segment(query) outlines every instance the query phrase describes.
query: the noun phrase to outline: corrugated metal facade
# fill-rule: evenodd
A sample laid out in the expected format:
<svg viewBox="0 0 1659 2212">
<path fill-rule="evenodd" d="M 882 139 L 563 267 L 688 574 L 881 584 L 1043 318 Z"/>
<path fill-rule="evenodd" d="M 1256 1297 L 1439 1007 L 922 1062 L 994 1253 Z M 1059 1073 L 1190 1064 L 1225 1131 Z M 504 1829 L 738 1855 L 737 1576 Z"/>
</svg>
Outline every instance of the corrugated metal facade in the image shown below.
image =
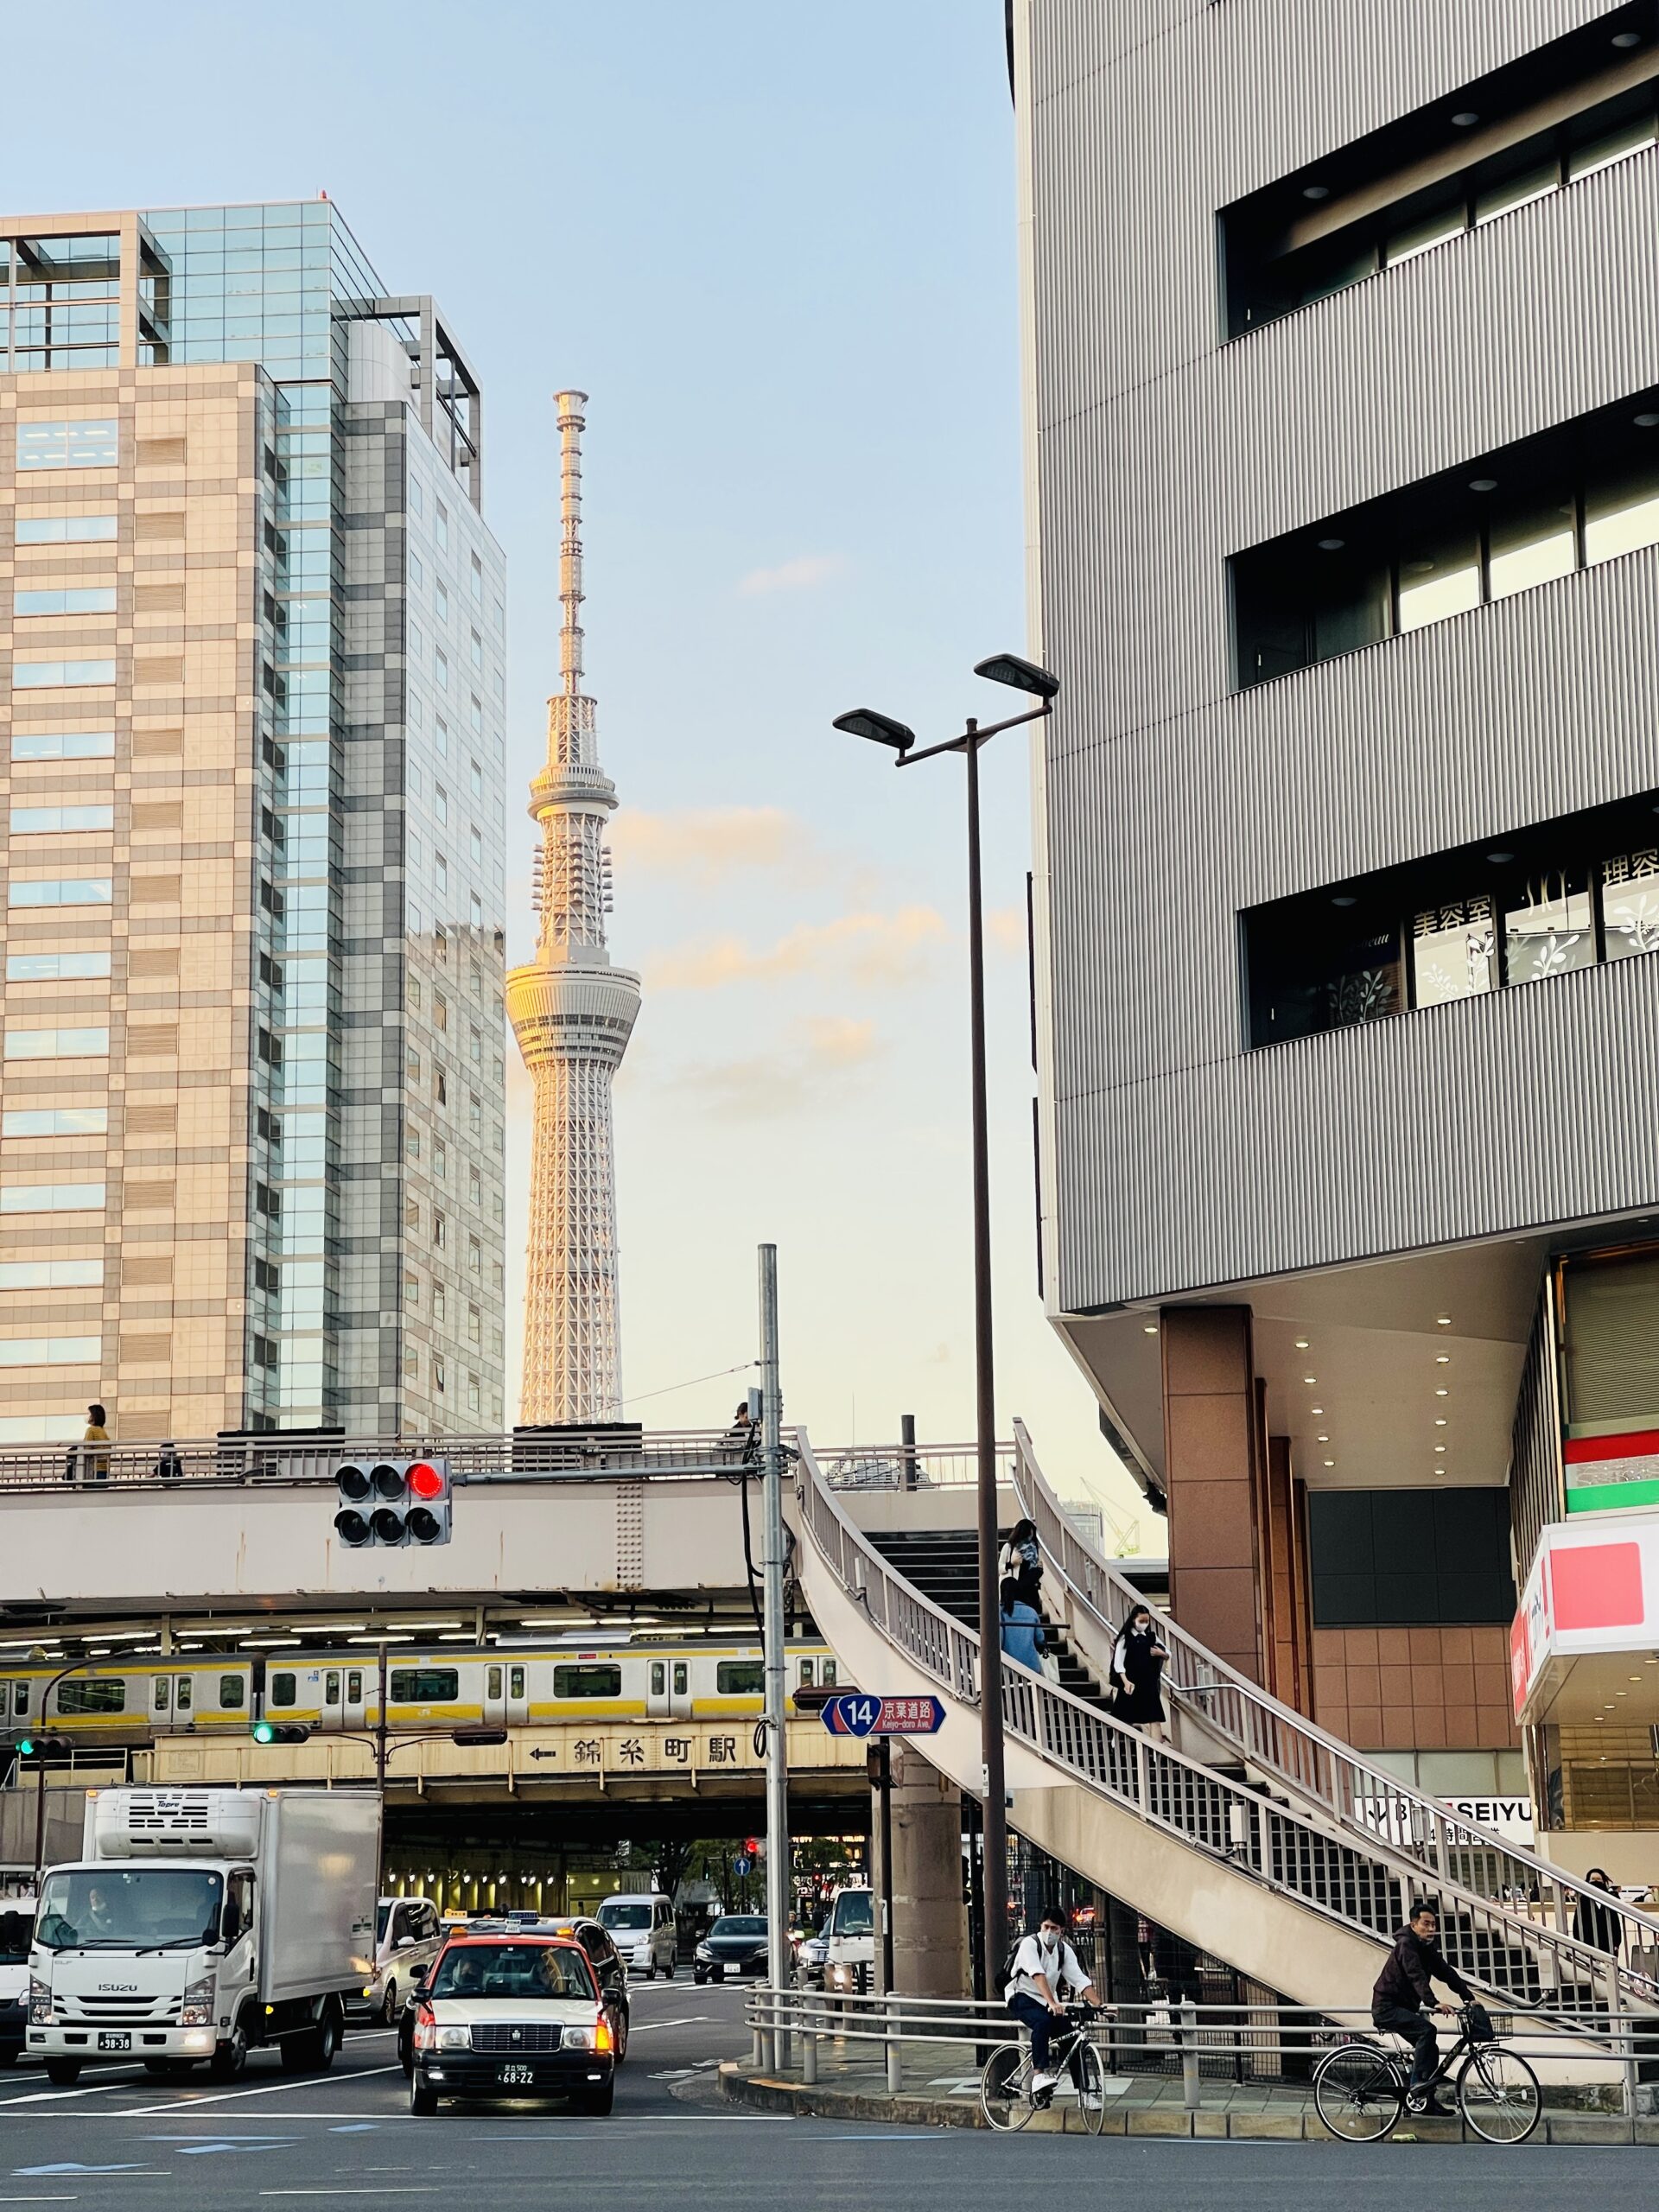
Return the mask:
<svg viewBox="0 0 1659 2212">
<path fill-rule="evenodd" d="M 1220 338 L 1216 215 L 1236 198 L 1605 11 L 1562 0 L 1224 0 L 1140 8 L 1134 41 L 1101 0 L 1029 0 L 1016 12 L 1022 39 L 1039 646 L 1066 685 L 1038 772 L 1047 1276 L 1051 1309 L 1071 1312 L 1654 1206 L 1659 1189 L 1650 1099 L 1659 1054 L 1659 961 L 1637 960 L 1255 1053 L 1244 1051 L 1237 916 L 1257 903 L 1659 785 L 1659 553 L 1643 552 L 1238 696 L 1232 692 L 1226 560 L 1232 552 L 1659 382 L 1659 154 L 1643 155 L 1233 343 Z"/>
</svg>

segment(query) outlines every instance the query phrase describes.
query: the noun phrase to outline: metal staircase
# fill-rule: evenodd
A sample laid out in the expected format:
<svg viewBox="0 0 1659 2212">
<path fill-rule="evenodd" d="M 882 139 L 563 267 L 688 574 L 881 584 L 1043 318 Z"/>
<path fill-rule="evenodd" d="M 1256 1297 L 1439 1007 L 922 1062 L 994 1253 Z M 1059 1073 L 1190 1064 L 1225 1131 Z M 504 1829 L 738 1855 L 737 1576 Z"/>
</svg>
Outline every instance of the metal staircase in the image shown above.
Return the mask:
<svg viewBox="0 0 1659 2212">
<path fill-rule="evenodd" d="M 1005 1670 L 1003 1707 L 1014 1826 L 1036 1843 L 1204 1948 L 1315 2008 L 1361 2005 L 1425 1872 L 1420 1859 L 1357 1818 L 1352 1824 L 1217 1732 L 1217 1765 L 1148 1739 L 1090 1700 L 1016 1667 Z M 925 1593 L 893 1560 L 958 1592 L 971 1549 L 919 1534 L 866 1537 L 823 1478 L 805 1434 L 798 1434 L 798 1560 L 810 1611 L 852 1679 L 893 1693 L 931 1690 L 945 1703 L 946 1721 L 928 1754 L 965 1789 L 978 1788 L 978 1639 L 972 1628 Z M 1458 1882 L 1449 1855 L 1433 1885 L 1446 1923 L 1443 1941 L 1469 1979 L 1503 2005 L 1537 2007 L 1536 2025 L 1560 2037 L 1565 2062 L 1609 2055 L 1592 2031 L 1616 1994 L 1611 1961 L 1560 1928 L 1535 1923 Z M 1070 1596 L 1084 1593 L 1103 1632 L 1118 1578 L 1096 1554 L 1067 1554 L 1065 1518 L 1027 1456 L 1021 1493 Z M 1204 1677 L 1192 1646 L 1181 1698 L 1234 1688 L 1214 1662 Z M 1077 1639 L 1086 1681 L 1097 1697 L 1096 1649 Z"/>
<path fill-rule="evenodd" d="M 1361 1842 L 1382 1841 L 1416 1870 L 1420 1883 L 1443 1893 L 1452 1886 L 1479 1896 L 1513 1923 L 1510 1943 L 1529 1952 L 1540 1925 L 1525 1909 L 1535 1896 L 1555 1936 L 1570 1936 L 1580 1897 L 1615 1916 L 1621 1927 L 1621 1954 L 1616 1957 L 1578 1945 L 1581 1967 L 1560 1989 L 1569 2005 L 1604 2004 L 1616 1986 L 1618 2004 L 1643 2012 L 1659 2009 L 1652 1965 L 1659 1961 L 1659 1918 L 1588 1887 L 1543 1859 L 1478 1826 L 1452 1818 L 1442 1807 L 1335 1738 L 1230 1668 L 1166 1618 L 1160 1631 L 1171 1654 L 1164 1687 L 1185 1740 L 1202 1756 L 1232 1759 Z M 1016 1421 L 1014 1484 L 1024 1511 L 1034 1522 L 1046 1563 L 1045 1602 L 1061 1614 L 1086 1663 L 1109 1671 L 1111 1643 L 1128 1612 L 1143 1595 L 1081 1535 L 1046 1484 L 1023 1424 Z M 1454 1925 L 1443 1931 L 1442 1944 L 1472 1978 L 1484 1945 L 1475 1929 Z"/>
</svg>

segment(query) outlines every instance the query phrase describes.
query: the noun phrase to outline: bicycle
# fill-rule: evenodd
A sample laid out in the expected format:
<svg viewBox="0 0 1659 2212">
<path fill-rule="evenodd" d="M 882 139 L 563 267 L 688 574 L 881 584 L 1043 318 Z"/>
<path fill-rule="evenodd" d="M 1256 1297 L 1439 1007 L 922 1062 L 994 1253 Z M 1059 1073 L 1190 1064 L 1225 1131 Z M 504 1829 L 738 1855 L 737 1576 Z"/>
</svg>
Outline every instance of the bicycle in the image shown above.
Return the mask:
<svg viewBox="0 0 1659 2212">
<path fill-rule="evenodd" d="M 1458 2038 L 1440 2056 L 1426 2089 L 1428 2094 L 1457 2068 L 1455 2093 L 1461 2118 L 1485 2141 L 1503 2145 L 1524 2144 L 1537 2126 L 1542 2104 L 1537 2075 L 1527 2060 L 1506 2048 L 1495 2035 L 1477 2037 L 1472 2005 L 1457 2009 Z M 1341 2043 L 1319 2062 L 1313 2076 L 1315 2107 L 1329 2132 L 1352 2143 L 1381 2141 L 1395 2129 L 1406 2110 L 1410 2066 L 1399 2051 L 1358 2035 Z"/>
<path fill-rule="evenodd" d="M 1049 2069 L 1061 2077 L 1053 2087 L 1034 2095 L 1031 2087 L 1033 2069 L 1030 2044 L 1021 2037 L 996 2047 L 986 2062 L 981 2075 L 980 2104 L 988 2126 L 999 2132 L 1017 2132 L 1027 2125 L 1035 2112 L 1050 2108 L 1058 2095 L 1074 2094 L 1086 2132 L 1099 2135 L 1103 2128 L 1105 2106 L 1104 2070 L 1097 2046 L 1089 2038 L 1089 2026 L 1096 2015 L 1096 2008 L 1082 2005 L 1066 2007 L 1067 2028 L 1056 2030 L 1050 2042 Z"/>
</svg>

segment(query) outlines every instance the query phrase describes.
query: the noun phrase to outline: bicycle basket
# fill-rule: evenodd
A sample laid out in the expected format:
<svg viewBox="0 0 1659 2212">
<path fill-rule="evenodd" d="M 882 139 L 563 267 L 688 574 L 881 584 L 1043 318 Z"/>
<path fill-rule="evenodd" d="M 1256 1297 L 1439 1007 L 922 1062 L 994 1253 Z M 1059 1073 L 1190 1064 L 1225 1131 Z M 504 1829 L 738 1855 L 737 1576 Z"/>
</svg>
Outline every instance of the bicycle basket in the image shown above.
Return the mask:
<svg viewBox="0 0 1659 2212">
<path fill-rule="evenodd" d="M 1471 2000 L 1466 2007 L 1465 2025 L 1468 2039 L 1471 2044 L 1491 2044 L 1496 2040 L 1497 2032 L 1491 2015 L 1484 2005 Z"/>
</svg>

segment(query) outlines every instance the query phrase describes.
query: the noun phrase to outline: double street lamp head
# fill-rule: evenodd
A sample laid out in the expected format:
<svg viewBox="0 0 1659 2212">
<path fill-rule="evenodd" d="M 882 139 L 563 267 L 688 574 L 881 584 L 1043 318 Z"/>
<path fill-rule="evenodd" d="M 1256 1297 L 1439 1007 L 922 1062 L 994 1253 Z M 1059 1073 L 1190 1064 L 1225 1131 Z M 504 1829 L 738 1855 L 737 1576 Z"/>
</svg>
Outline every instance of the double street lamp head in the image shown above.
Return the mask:
<svg viewBox="0 0 1659 2212">
<path fill-rule="evenodd" d="M 874 709 L 860 708 L 835 717 L 832 728 L 887 746 L 902 756 L 916 743 L 915 733 L 906 726 Z"/>
<path fill-rule="evenodd" d="M 1001 652 L 989 657 L 975 664 L 974 674 L 1046 701 L 1053 698 L 1060 689 L 1058 679 L 1050 671 L 1019 656 Z"/>
</svg>

